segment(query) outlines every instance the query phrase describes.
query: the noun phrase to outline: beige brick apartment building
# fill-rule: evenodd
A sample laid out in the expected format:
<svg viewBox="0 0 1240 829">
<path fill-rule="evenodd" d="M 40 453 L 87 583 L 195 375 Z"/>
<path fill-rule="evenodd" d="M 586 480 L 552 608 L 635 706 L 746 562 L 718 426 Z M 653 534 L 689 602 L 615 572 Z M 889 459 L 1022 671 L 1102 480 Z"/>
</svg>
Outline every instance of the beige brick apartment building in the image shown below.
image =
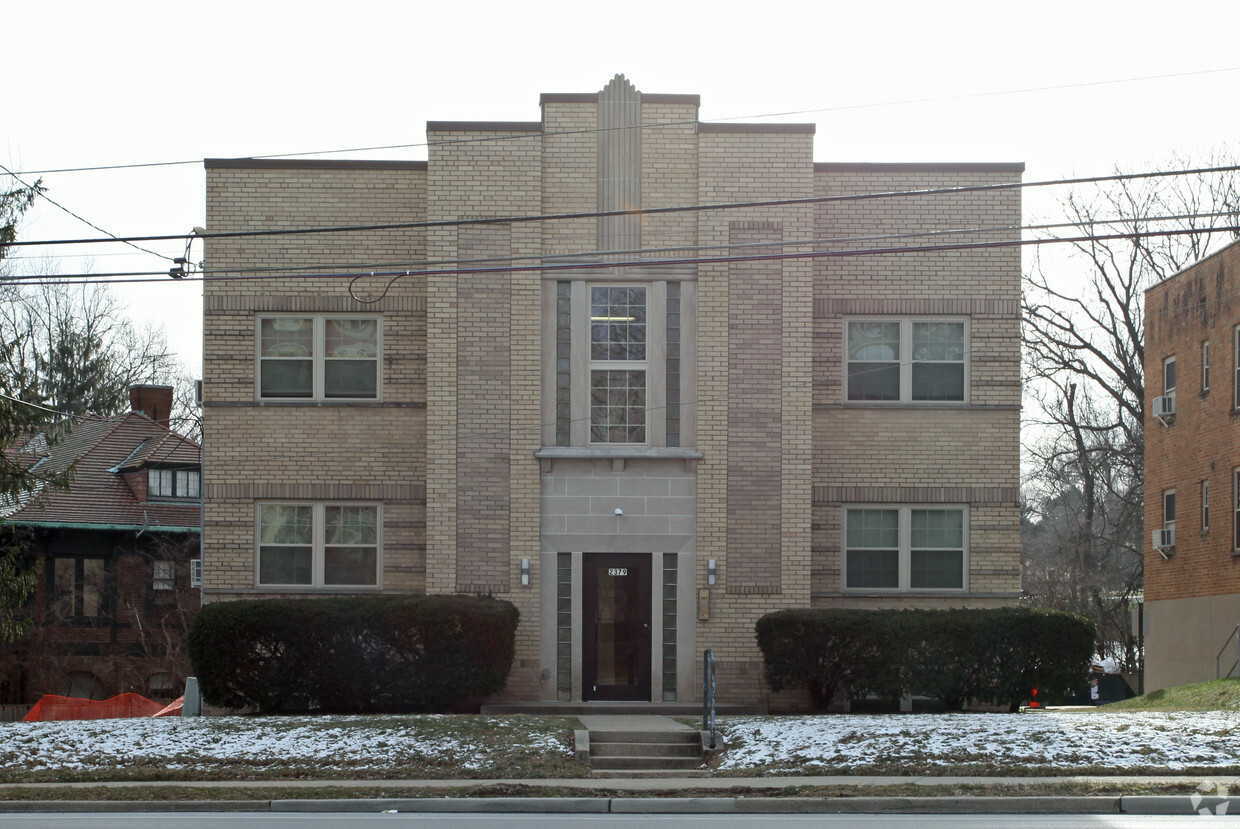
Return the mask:
<svg viewBox="0 0 1240 829">
<path fill-rule="evenodd" d="M 597 94 L 543 94 L 540 122 L 429 122 L 426 162 L 208 160 L 205 314 L 205 586 L 207 601 L 266 595 L 422 592 L 491 594 L 515 603 L 522 614 L 507 699 L 689 701 L 698 693 L 702 650 L 714 649 L 723 701 L 765 702 L 753 623 L 769 610 L 813 606 L 997 605 L 1018 596 L 1019 251 L 1013 247 L 969 248 L 971 242 L 1013 239 L 1020 221 L 1019 188 L 941 191 L 1020 182 L 1020 164 L 815 164 L 812 124 L 702 124 L 696 95 L 642 94 L 620 75 Z M 950 247 L 874 255 L 808 256 L 815 253 L 936 244 Z M 218 234 L 343 227 L 337 232 L 224 236 Z M 918 196 L 852 197 L 934 189 Z"/>
<path fill-rule="evenodd" d="M 1216 678 L 1216 672 L 1227 673 L 1237 660 L 1237 640 L 1229 639 L 1240 622 L 1240 419 L 1240 243 L 1234 243 L 1145 292 L 1145 531 L 1145 688 L 1149 690 Z"/>
</svg>

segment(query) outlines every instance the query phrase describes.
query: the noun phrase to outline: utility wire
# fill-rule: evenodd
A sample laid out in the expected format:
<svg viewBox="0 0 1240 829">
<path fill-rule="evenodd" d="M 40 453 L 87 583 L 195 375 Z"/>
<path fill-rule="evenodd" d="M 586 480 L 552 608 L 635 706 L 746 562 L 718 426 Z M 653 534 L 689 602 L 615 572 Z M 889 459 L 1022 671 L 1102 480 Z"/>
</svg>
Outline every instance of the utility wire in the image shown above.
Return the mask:
<svg viewBox="0 0 1240 829">
<path fill-rule="evenodd" d="M 157 282 L 167 284 L 190 281 L 231 282 L 295 279 L 349 279 L 355 281 L 368 277 L 382 277 L 392 281 L 414 276 L 468 275 L 490 273 L 579 271 L 684 265 L 829 258 L 1023 247 L 1051 244 L 1125 240 L 1223 232 L 1240 234 L 1240 225 L 1233 224 L 1202 228 L 1185 228 L 1031 239 L 1022 239 L 803 252 L 759 254 L 744 256 L 693 257 L 564 263 L 558 264 L 501 265 L 476 267 L 450 267 L 368 272 L 332 272 L 288 274 L 266 273 L 246 275 L 244 269 L 218 271 L 208 276 L 191 275 L 179 280 L 167 281 L 167 274 L 160 272 L 134 272 L 102 276 L 161 277 L 157 279 L 122 278 L 102 280 L 98 274 L 65 275 L 21 282 L 22 285 L 50 285 L 102 282 L 106 284 Z M 802 243 L 786 242 L 784 246 L 798 246 Z M 378 301 L 354 297 L 363 302 Z M 222 274 L 237 273 L 233 277 Z"/>
<path fill-rule="evenodd" d="M 328 233 L 439 228 L 635 216 L 644 216 L 772 207 L 801 206 L 880 199 L 949 195 L 1010 190 L 1027 188 L 1072 185 L 1240 171 L 1240 165 L 1224 166 L 1034 181 L 850 194 L 846 195 L 729 202 L 609 211 L 593 211 L 545 214 L 526 214 L 485 218 L 438 220 L 360 225 L 290 228 L 193 234 L 157 235 L 92 239 L 30 240 L 13 242 L 6 247 L 28 247 L 35 246 L 183 240 L 197 236 L 204 239 L 224 239 Z"/>
<path fill-rule="evenodd" d="M 172 257 L 168 257 L 135 244 L 131 241 L 124 240 L 81 216 L 58 202 L 49 196 L 44 191 L 39 193 L 40 197 L 75 219 L 119 242 L 123 242 L 128 245 L 143 253 L 166 259 L 170 261 L 174 261 Z M 34 185 L 29 184 L 4 165 L 0 163 L 0 169 L 10 176 L 28 190 L 34 189 Z"/>
<path fill-rule="evenodd" d="M 954 101 L 1015 95 L 1190 77 L 1240 71 L 1240 66 L 1213 69 L 1022 88 L 951 95 L 934 96 L 771 113 L 725 117 L 706 120 L 680 120 L 621 127 L 588 129 L 480 137 L 442 141 L 383 145 L 326 150 L 293 152 L 248 156 L 257 160 L 423 148 L 451 144 L 503 141 L 553 137 L 586 133 L 600 133 L 610 129 L 651 129 L 692 124 L 707 124 L 756 119 L 851 111 L 947 101 Z M 202 158 L 185 160 L 72 167 L 27 171 L 21 174 L 34 175 L 202 164 Z"/>
</svg>

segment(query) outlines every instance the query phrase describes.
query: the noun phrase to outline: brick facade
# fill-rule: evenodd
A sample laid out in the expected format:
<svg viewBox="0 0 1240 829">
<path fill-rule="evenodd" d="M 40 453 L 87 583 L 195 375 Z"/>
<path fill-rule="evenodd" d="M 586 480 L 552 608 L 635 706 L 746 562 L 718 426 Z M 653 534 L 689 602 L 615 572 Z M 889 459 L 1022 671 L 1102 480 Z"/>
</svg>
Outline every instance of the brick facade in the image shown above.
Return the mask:
<svg viewBox="0 0 1240 829">
<path fill-rule="evenodd" d="M 1146 436 L 1144 533 L 1146 690 L 1215 678 L 1217 654 L 1240 621 L 1240 558 L 1238 554 L 1236 470 L 1240 468 L 1240 428 L 1237 424 L 1237 328 L 1240 324 L 1240 243 L 1236 243 L 1157 285 L 1146 292 L 1145 317 Z M 1164 364 L 1172 356 L 1176 365 L 1174 418 L 1153 417 L 1153 397 L 1164 396 Z M 1151 531 L 1173 525 L 1164 517 L 1164 495 L 1175 492 L 1174 547 L 1160 552 L 1152 546 Z M 1208 487 L 1208 520 L 1203 509 L 1203 487 Z M 1234 648 L 1225 657 L 1223 671 L 1235 661 Z M 1203 369 L 1203 353 L 1208 349 L 1208 387 Z"/>
<path fill-rule="evenodd" d="M 766 702 L 752 626 L 769 610 L 816 605 L 988 605 L 1013 601 L 1019 592 L 1018 427 L 1019 403 L 1019 253 L 1012 249 L 821 258 L 755 258 L 763 255 L 890 245 L 830 239 L 1020 224 L 1019 190 L 510 222 L 492 219 L 838 196 L 1019 181 L 1021 165 L 815 165 L 812 125 L 701 125 L 696 95 L 644 95 L 619 77 L 598 94 L 543 94 L 541 122 L 430 122 L 426 163 L 208 161 L 208 269 L 280 274 L 278 279 L 207 279 L 205 291 L 206 580 L 208 600 L 300 592 L 258 586 L 255 505 L 266 500 L 380 503 L 383 515 L 381 569 L 374 592 L 486 592 L 514 602 L 523 614 L 508 699 L 580 699 L 594 692 L 583 674 L 583 573 L 604 554 L 648 556 L 656 605 L 650 622 L 653 700 L 693 699 L 701 650 L 715 650 L 725 700 Z M 374 314 L 382 316 L 382 392 L 363 403 L 265 401 L 258 395 L 256 329 L 260 315 L 277 312 Z M 848 505 L 945 505 L 967 512 L 967 563 L 961 590 L 848 591 L 841 581 L 842 515 Z M 844 325 L 857 317 L 955 319 L 967 325 L 967 399 L 949 404 L 863 404 L 844 400 Z M 593 290 L 600 286 L 640 289 L 643 307 L 644 434 L 634 444 L 595 442 L 593 377 L 608 368 L 591 348 Z M 442 224 L 321 234 L 219 238 L 229 231 L 428 222 Z M 745 261 L 665 262 L 718 256 Z"/>
</svg>

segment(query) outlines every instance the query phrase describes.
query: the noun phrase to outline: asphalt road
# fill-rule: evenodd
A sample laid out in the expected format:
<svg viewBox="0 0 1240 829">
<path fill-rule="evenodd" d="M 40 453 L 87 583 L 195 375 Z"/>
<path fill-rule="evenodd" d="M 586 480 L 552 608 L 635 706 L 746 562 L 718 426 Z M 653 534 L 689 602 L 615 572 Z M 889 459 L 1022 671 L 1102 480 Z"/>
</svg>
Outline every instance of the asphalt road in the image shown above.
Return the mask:
<svg viewBox="0 0 1240 829">
<path fill-rule="evenodd" d="M 152 813 L 0 814 L 0 829 L 166 829 L 171 821 L 180 829 L 289 829 L 293 827 L 318 827 L 338 829 L 387 826 L 440 827 L 447 829 L 579 829 L 594 827 L 601 829 L 807 829 L 814 826 L 829 829 L 969 829 L 1050 829 L 1057 826 L 1078 829 L 1176 829 L 1209 826 L 1209 820 L 1240 826 L 1234 819 L 1193 816 L 1103 815 L 661 815 L 427 814 L 289 813 L 285 814 L 234 812 L 185 814 Z"/>
</svg>

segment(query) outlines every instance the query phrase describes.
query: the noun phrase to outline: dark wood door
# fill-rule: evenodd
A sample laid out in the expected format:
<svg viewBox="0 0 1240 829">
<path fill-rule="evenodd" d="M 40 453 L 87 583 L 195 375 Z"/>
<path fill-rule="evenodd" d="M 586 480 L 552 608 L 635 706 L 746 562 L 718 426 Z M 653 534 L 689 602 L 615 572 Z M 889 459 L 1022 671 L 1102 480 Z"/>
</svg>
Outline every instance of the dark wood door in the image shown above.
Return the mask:
<svg viewBox="0 0 1240 829">
<path fill-rule="evenodd" d="M 583 558 L 583 700 L 649 701 L 651 692 L 651 556 L 639 554 L 585 554 Z"/>
</svg>

